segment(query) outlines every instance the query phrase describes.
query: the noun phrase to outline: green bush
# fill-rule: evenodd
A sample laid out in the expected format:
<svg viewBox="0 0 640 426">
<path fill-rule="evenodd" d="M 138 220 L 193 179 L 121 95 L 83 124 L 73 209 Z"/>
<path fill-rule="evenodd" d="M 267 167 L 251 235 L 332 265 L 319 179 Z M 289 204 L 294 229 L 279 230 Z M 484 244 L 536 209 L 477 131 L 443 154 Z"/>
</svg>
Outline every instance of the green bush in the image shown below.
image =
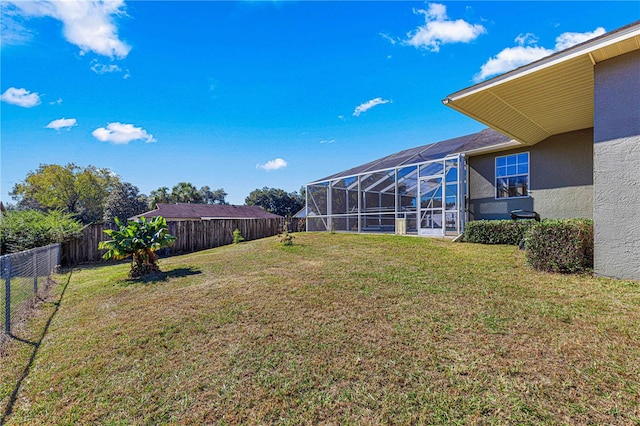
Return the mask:
<svg viewBox="0 0 640 426">
<path fill-rule="evenodd" d="M 82 224 L 73 218 L 72 214 L 56 210 L 45 212 L 34 210 L 12 210 L 2 214 L 0 221 L 0 244 L 2 254 L 17 252 L 43 246 L 54 243 L 59 243 L 80 235 L 82 230 Z"/>
<path fill-rule="evenodd" d="M 285 223 L 281 229 L 281 231 L 278 235 L 278 241 L 282 243 L 285 246 L 292 246 L 293 244 L 293 240 L 295 237 L 289 233 L 288 228 L 288 223 Z"/>
<path fill-rule="evenodd" d="M 486 244 L 496 244 L 519 245 L 524 240 L 526 232 L 536 223 L 534 220 L 521 220 L 517 221 L 509 220 L 481 220 L 468 222 L 465 226 L 464 237 L 466 242 Z"/>
<path fill-rule="evenodd" d="M 244 237 L 242 235 L 240 230 L 236 228 L 233 232 L 233 244 L 238 244 L 244 241 Z"/>
<path fill-rule="evenodd" d="M 593 221 L 589 219 L 570 219 L 566 220 L 545 220 L 531 228 L 526 236 L 526 260 L 534 269 L 552 272 L 573 273 L 583 272 L 593 268 L 594 233 L 593 228 Z"/>
<path fill-rule="evenodd" d="M 108 250 L 104 253 L 103 258 L 120 260 L 132 256 L 132 261 L 129 278 L 137 278 L 159 271 L 156 251 L 169 246 L 175 241 L 176 237 L 169 234 L 166 218 L 158 216 L 150 220 L 143 217 L 138 221 L 121 222 L 117 217 L 113 219 L 120 229 L 102 231 L 113 239 L 99 242 L 98 248 Z"/>
</svg>

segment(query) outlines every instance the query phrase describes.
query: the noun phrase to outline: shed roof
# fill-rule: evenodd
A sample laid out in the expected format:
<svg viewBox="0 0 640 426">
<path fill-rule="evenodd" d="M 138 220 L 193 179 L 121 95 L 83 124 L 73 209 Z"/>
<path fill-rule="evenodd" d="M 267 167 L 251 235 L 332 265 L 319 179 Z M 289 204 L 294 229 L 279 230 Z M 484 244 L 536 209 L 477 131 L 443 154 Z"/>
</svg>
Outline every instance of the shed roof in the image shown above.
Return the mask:
<svg viewBox="0 0 640 426">
<path fill-rule="evenodd" d="M 509 137 L 502 134 L 492 129 L 485 129 L 480 132 L 447 140 L 429 144 L 401 151 L 396 153 L 332 175 L 316 181 L 318 182 L 345 177 L 352 176 L 364 173 L 404 166 L 412 165 L 443 158 L 449 155 L 460 153 L 468 153 L 482 151 L 483 149 L 505 147 L 519 145 L 519 143 L 514 141 Z"/>
<path fill-rule="evenodd" d="M 135 220 L 142 217 L 151 218 L 158 216 L 163 216 L 166 220 L 189 219 L 217 219 L 221 218 L 230 219 L 263 218 L 282 218 L 280 216 L 270 213 L 257 206 L 248 206 L 208 204 L 184 203 L 167 204 L 163 203 L 158 203 L 156 209 L 135 216 L 129 219 Z"/>
<path fill-rule="evenodd" d="M 629 52 L 640 49 L 640 20 L 626 26 L 554 54 L 504 74 L 452 94 L 443 100 L 444 104 L 469 116 L 527 145 L 533 145 L 553 135 L 593 127 L 594 105 L 594 65 L 598 63 Z"/>
</svg>

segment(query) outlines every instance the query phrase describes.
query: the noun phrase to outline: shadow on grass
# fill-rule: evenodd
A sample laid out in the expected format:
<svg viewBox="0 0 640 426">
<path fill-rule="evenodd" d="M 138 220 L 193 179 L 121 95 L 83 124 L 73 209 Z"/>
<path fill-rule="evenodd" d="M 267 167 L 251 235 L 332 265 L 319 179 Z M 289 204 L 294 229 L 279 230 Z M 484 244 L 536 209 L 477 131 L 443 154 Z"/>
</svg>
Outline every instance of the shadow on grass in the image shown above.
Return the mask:
<svg viewBox="0 0 640 426">
<path fill-rule="evenodd" d="M 42 332 L 37 341 L 31 341 L 20 338 L 12 334 L 9 335 L 10 338 L 34 347 L 28 363 L 17 382 L 12 392 L 2 417 L 0 420 L 0 425 L 4 425 L 12 413 L 21 385 L 28 376 L 38 353 L 42 342 L 47 333 L 50 326 L 61 305 L 63 298 L 71 279 L 71 270 L 69 273 L 67 280 L 57 301 L 53 302 L 55 308 L 48 319 Z"/>
<path fill-rule="evenodd" d="M 198 269 L 191 267 L 183 267 L 181 268 L 176 268 L 169 271 L 153 273 L 139 278 L 125 280 L 122 284 L 124 286 L 128 286 L 138 284 L 152 284 L 161 282 L 165 282 L 172 278 L 178 278 L 201 274 L 202 272 Z"/>
<path fill-rule="evenodd" d="M 82 263 L 74 265 L 66 265 L 60 268 L 58 272 L 60 274 L 64 274 L 68 273 L 73 270 L 78 271 L 89 270 L 93 270 L 106 267 L 127 264 L 131 263 L 131 259 L 123 259 L 121 260 L 98 260 L 100 261 Z"/>
</svg>

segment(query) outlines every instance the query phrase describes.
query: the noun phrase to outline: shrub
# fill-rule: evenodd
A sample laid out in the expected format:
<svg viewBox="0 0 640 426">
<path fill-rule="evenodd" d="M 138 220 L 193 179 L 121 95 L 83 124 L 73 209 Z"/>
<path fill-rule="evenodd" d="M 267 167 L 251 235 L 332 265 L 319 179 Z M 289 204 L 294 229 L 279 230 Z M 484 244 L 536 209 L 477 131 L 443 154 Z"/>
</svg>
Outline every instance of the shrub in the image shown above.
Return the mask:
<svg viewBox="0 0 640 426">
<path fill-rule="evenodd" d="M 464 237 L 466 242 L 486 244 L 497 244 L 520 245 L 524 239 L 526 233 L 536 222 L 533 220 L 521 220 L 517 221 L 509 220 L 481 220 L 468 222 L 465 226 Z"/>
<path fill-rule="evenodd" d="M 82 230 L 82 224 L 73 218 L 74 215 L 57 210 L 46 212 L 35 210 L 12 210 L 2 214 L 0 221 L 0 245 L 2 254 L 17 252 L 43 246 L 54 243 L 59 243 L 80 235 Z"/>
<path fill-rule="evenodd" d="M 242 235 L 240 230 L 236 228 L 233 232 L 233 242 L 234 244 L 238 244 L 245 240 L 244 239 Z"/>
<path fill-rule="evenodd" d="M 546 220 L 532 227 L 526 235 L 526 260 L 534 269 L 552 272 L 573 273 L 583 272 L 593 268 L 594 233 L 593 228 L 593 221 L 589 219 L 571 219 L 567 220 Z"/>
<path fill-rule="evenodd" d="M 129 273 L 129 278 L 135 278 L 159 271 L 155 251 L 171 245 L 177 238 L 169 234 L 166 219 L 160 215 L 148 221 L 143 216 L 140 221 L 130 221 L 125 224 L 116 217 L 115 222 L 119 226 L 119 230 L 107 230 L 103 231 L 113 240 L 99 242 L 98 248 L 107 250 L 103 257 L 105 259 L 122 259 L 132 256 L 131 269 Z"/>
<path fill-rule="evenodd" d="M 292 246 L 293 244 L 293 240 L 295 237 L 289 233 L 288 228 L 288 223 L 285 223 L 282 228 L 281 232 L 278 235 L 278 239 L 283 245 L 288 246 Z"/>
</svg>

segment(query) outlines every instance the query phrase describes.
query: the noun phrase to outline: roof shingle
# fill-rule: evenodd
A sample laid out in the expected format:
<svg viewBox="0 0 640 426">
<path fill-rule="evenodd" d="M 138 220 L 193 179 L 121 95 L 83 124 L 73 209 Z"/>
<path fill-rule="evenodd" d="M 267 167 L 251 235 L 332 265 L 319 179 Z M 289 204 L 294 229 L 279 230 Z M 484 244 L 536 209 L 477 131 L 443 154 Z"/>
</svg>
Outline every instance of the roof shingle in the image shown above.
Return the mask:
<svg viewBox="0 0 640 426">
<path fill-rule="evenodd" d="M 408 149 L 335 174 L 316 181 L 318 182 L 355 175 L 363 173 L 382 170 L 402 166 L 406 166 L 443 158 L 451 154 L 464 153 L 477 149 L 500 145 L 512 139 L 492 129 L 485 129 L 480 132 L 447 140 Z"/>
</svg>

